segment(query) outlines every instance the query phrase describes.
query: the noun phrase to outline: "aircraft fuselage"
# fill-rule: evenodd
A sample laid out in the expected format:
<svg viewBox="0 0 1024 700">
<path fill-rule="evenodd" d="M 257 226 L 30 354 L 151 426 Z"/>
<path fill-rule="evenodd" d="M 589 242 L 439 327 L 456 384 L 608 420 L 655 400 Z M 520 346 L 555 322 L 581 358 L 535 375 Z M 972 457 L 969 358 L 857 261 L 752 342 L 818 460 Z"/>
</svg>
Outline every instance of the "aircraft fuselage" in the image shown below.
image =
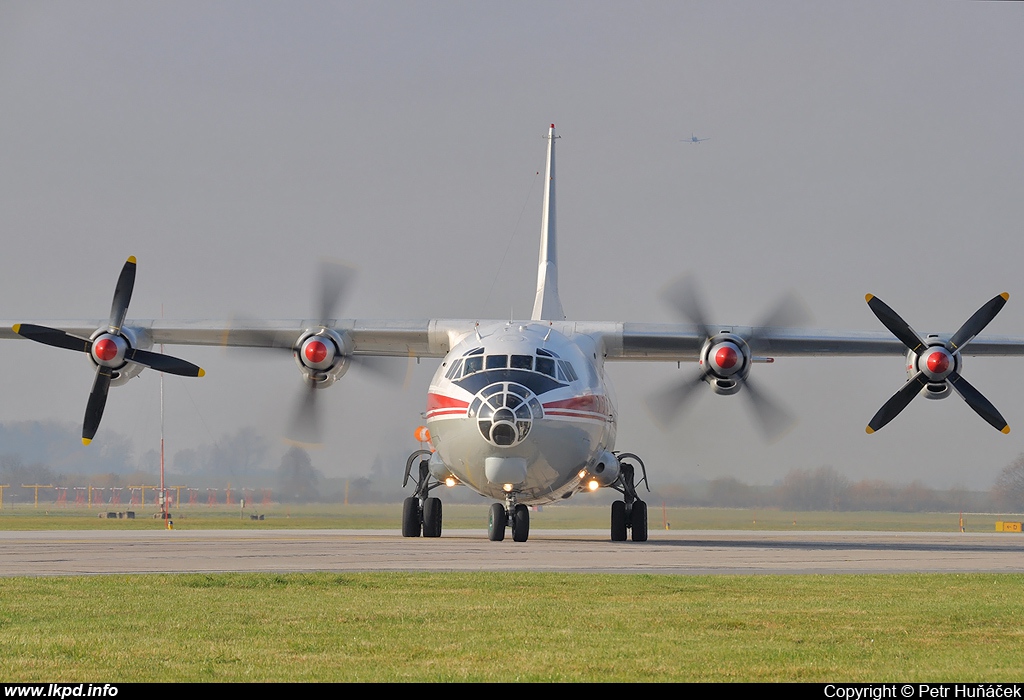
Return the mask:
<svg viewBox="0 0 1024 700">
<path fill-rule="evenodd" d="M 589 336 L 569 337 L 556 331 L 545 322 L 510 322 L 481 328 L 454 346 L 442 363 L 430 384 L 426 417 L 436 455 L 456 479 L 485 496 L 501 500 L 511 493 L 519 503 L 538 504 L 561 500 L 576 491 L 588 470 L 614 447 L 617 413 L 596 344 Z"/>
</svg>

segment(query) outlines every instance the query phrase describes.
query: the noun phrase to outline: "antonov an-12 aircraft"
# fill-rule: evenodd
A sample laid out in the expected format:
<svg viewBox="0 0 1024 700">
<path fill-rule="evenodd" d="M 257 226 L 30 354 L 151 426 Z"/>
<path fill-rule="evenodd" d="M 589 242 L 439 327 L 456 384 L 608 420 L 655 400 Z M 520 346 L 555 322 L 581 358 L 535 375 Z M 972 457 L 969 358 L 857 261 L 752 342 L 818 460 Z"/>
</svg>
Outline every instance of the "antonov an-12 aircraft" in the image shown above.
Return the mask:
<svg viewBox="0 0 1024 700">
<path fill-rule="evenodd" d="M 109 387 L 123 384 L 146 368 L 186 376 L 203 376 L 203 370 L 189 362 L 150 350 L 156 344 L 284 348 L 292 353 L 306 387 L 310 408 L 317 393 L 335 383 L 353 364 L 379 357 L 439 358 L 440 362 L 426 395 L 426 426 L 416 430 L 417 438 L 431 446 L 415 451 L 407 460 L 405 478 L 416 489 L 403 505 L 402 535 L 436 537 L 442 533 L 442 502 L 432 492 L 443 485 L 464 485 L 495 501 L 490 507 L 488 537 L 500 542 L 509 528 L 515 542 L 528 540 L 531 505 L 555 503 L 586 489 L 613 488 L 624 496 L 611 505 L 610 528 L 612 541 L 646 541 L 648 533 L 647 507 L 637 490 L 646 480 L 646 469 L 639 455 L 616 450 L 617 409 L 606 376 L 607 363 L 621 361 L 694 362 L 690 378 L 650 401 L 652 410 L 665 423 L 699 390 L 747 396 L 768 435 L 784 430 L 790 419 L 751 378 L 751 365 L 781 356 L 832 355 L 905 357 L 908 380 L 870 419 L 866 432 L 876 432 L 897 416 L 916 395 L 942 400 L 955 390 L 978 415 L 1004 434 L 1010 429 L 996 408 L 961 375 L 964 355 L 1024 355 L 1024 338 L 976 337 L 1004 306 L 1009 294 L 995 295 L 953 334 L 919 335 L 890 307 L 869 293 L 866 303 L 889 332 L 811 331 L 793 326 L 794 309 L 785 303 L 754 327 L 711 324 L 689 282 L 678 283 L 667 296 L 688 321 L 675 324 L 567 320 L 558 293 L 555 212 L 555 127 L 549 129 L 536 296 L 531 318 L 518 321 L 438 318 L 415 320 L 336 319 L 332 312 L 336 291 L 326 291 L 317 320 L 249 322 L 125 320 L 137 270 L 134 256 L 126 261 L 118 281 L 109 320 L 13 324 L 0 331 L 0 337 L 23 337 L 43 344 L 86 353 L 97 372 L 85 413 L 83 440 L 87 445 L 97 433 Z"/>
</svg>

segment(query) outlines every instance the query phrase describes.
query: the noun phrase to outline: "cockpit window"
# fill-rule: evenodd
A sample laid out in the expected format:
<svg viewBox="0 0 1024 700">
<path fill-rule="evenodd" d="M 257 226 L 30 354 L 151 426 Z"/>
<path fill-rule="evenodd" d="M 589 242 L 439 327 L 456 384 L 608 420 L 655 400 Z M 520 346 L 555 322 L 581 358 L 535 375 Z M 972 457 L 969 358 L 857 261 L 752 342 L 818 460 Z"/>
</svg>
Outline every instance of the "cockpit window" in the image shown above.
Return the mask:
<svg viewBox="0 0 1024 700">
<path fill-rule="evenodd" d="M 450 381 L 458 381 L 462 378 L 484 370 L 507 369 L 526 371 L 536 371 L 560 382 L 569 383 L 578 381 L 578 377 L 570 361 L 559 359 L 551 352 L 538 347 L 536 357 L 524 354 L 512 355 L 484 355 L 484 348 L 476 348 L 454 361 L 445 375 Z"/>
<path fill-rule="evenodd" d="M 500 369 L 508 367 L 508 355 L 488 355 L 486 358 L 486 369 Z"/>
<path fill-rule="evenodd" d="M 454 379 L 460 375 L 463 362 L 463 360 L 459 359 L 454 362 L 451 367 L 446 374 L 446 378 L 450 380 Z"/>
<path fill-rule="evenodd" d="M 536 359 L 536 371 L 540 372 L 553 378 L 556 378 L 555 367 L 555 362 L 553 359 L 546 357 L 538 356 Z"/>
<path fill-rule="evenodd" d="M 511 369 L 533 370 L 533 357 L 529 355 L 511 355 Z"/>
<path fill-rule="evenodd" d="M 572 382 L 577 380 L 578 378 L 572 366 L 568 361 L 562 360 L 558 360 L 558 364 L 560 371 L 560 375 L 564 373 L 566 381 Z"/>
</svg>

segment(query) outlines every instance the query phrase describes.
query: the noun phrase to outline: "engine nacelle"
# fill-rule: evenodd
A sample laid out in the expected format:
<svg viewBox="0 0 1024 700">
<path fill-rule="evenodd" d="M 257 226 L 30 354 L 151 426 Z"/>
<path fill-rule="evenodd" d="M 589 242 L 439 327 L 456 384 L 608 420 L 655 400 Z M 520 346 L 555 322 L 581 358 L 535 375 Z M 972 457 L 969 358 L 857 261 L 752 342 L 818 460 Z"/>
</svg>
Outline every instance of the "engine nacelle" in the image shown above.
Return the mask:
<svg viewBox="0 0 1024 700">
<path fill-rule="evenodd" d="M 348 335 L 325 327 L 313 330 L 308 330 L 300 337 L 293 350 L 295 360 L 307 381 L 314 382 L 318 388 L 326 388 L 343 376 L 350 366 L 350 359 L 354 346 Z"/>
<path fill-rule="evenodd" d="M 931 399 L 944 399 L 952 393 L 952 388 L 947 379 L 949 375 L 955 372 L 959 375 L 962 365 L 962 358 L 959 352 L 950 352 L 938 338 L 929 337 L 927 346 L 919 352 L 908 351 L 906 365 L 908 379 L 920 371 L 927 382 L 920 393 L 925 397 Z"/>
<path fill-rule="evenodd" d="M 593 464 L 589 467 L 587 471 L 592 480 L 597 481 L 600 487 L 607 487 L 614 483 L 619 478 L 621 467 L 619 460 L 615 455 L 604 449 L 596 458 Z"/>
<path fill-rule="evenodd" d="M 148 349 L 149 344 L 141 345 L 138 335 L 131 328 L 123 327 L 119 334 L 112 334 L 105 328 L 98 329 L 90 337 L 92 348 L 88 355 L 94 367 L 104 366 L 112 369 L 110 386 L 119 386 L 124 384 L 130 379 L 139 375 L 145 366 L 125 360 L 125 356 L 130 348 L 143 349 Z"/>
<path fill-rule="evenodd" d="M 748 344 L 739 336 L 726 332 L 715 334 L 705 342 L 700 354 L 699 365 L 704 374 L 704 379 L 716 394 L 731 395 L 738 392 L 742 382 L 749 374 L 751 363 L 751 355 Z"/>
</svg>

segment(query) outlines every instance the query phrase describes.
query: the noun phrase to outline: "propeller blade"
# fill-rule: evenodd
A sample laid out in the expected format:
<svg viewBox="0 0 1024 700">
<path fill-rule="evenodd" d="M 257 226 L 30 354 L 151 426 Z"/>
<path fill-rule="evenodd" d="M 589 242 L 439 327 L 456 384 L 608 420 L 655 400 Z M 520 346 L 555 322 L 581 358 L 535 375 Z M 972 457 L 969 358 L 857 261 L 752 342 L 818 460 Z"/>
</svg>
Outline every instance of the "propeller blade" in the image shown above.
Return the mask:
<svg viewBox="0 0 1024 700">
<path fill-rule="evenodd" d="M 749 337 L 744 339 L 749 345 L 756 345 L 758 341 L 774 328 L 792 328 L 806 325 L 810 319 L 810 313 L 803 301 L 795 294 L 790 293 L 785 296 L 755 325 Z"/>
<path fill-rule="evenodd" d="M 103 413 L 111 380 L 112 372 L 111 368 L 99 366 L 97 370 L 93 387 L 88 400 L 83 427 L 82 440 L 84 445 L 88 445 L 94 437 L 98 429 Z"/>
<path fill-rule="evenodd" d="M 950 339 L 946 345 L 946 349 L 950 351 L 961 349 L 988 325 L 1008 301 L 1009 294 L 1005 292 L 998 295 L 985 304 L 968 319 L 963 325 Z"/>
<path fill-rule="evenodd" d="M 136 260 L 135 256 L 130 256 L 125 263 L 119 276 L 115 290 L 111 308 L 109 327 L 109 333 L 118 334 L 124 322 L 132 295 L 136 274 Z"/>
<path fill-rule="evenodd" d="M 927 383 L 922 372 L 920 370 L 914 375 L 881 407 L 868 424 L 866 431 L 869 434 L 873 433 L 885 426 L 905 408 Z"/>
<path fill-rule="evenodd" d="M 973 410 L 991 425 L 1006 435 L 1010 432 L 1010 428 L 997 409 L 974 387 L 965 379 L 954 371 L 946 379 Z"/>
<path fill-rule="evenodd" d="M 156 353 L 144 350 L 129 348 L 125 355 L 126 359 L 158 371 L 181 376 L 200 377 L 205 375 L 204 370 L 194 364 L 178 358 L 160 353 Z"/>
<path fill-rule="evenodd" d="M 330 261 L 321 261 L 320 272 L 320 281 L 318 314 L 318 320 L 323 324 L 336 317 L 336 313 L 344 299 L 345 293 L 355 275 L 355 269 L 341 263 Z"/>
<path fill-rule="evenodd" d="M 647 407 L 655 422 L 663 429 L 667 429 L 675 418 L 683 411 L 687 403 L 696 395 L 696 391 L 703 382 L 703 373 L 699 373 L 682 382 L 676 383 L 668 388 L 655 394 L 647 399 Z"/>
<path fill-rule="evenodd" d="M 319 392 L 314 381 L 305 382 L 294 411 L 288 432 L 288 439 L 293 442 L 311 446 L 321 445 L 320 417 L 317 407 L 317 396 Z"/>
<path fill-rule="evenodd" d="M 366 372 L 374 377 L 396 385 L 404 381 L 408 372 L 402 363 L 408 364 L 407 358 L 373 356 L 351 355 L 350 360 L 353 367 Z"/>
<path fill-rule="evenodd" d="M 871 310 L 882 323 L 907 347 L 912 351 L 916 351 L 925 344 L 918 334 L 890 307 L 877 297 L 867 293 L 865 298 Z"/>
<path fill-rule="evenodd" d="M 700 328 L 707 339 L 715 334 L 707 321 L 706 307 L 691 276 L 687 275 L 674 282 L 662 292 L 662 298 L 681 316 Z"/>
<path fill-rule="evenodd" d="M 67 333 L 63 330 L 30 324 L 17 324 L 12 327 L 14 332 L 28 339 L 50 346 L 89 353 L 91 347 L 91 341 Z"/>
<path fill-rule="evenodd" d="M 768 394 L 748 377 L 744 382 L 744 386 L 739 393 L 748 397 L 753 413 L 764 436 L 769 442 L 775 441 L 791 429 L 796 423 L 796 417 L 780 403 L 770 398 Z"/>
</svg>

